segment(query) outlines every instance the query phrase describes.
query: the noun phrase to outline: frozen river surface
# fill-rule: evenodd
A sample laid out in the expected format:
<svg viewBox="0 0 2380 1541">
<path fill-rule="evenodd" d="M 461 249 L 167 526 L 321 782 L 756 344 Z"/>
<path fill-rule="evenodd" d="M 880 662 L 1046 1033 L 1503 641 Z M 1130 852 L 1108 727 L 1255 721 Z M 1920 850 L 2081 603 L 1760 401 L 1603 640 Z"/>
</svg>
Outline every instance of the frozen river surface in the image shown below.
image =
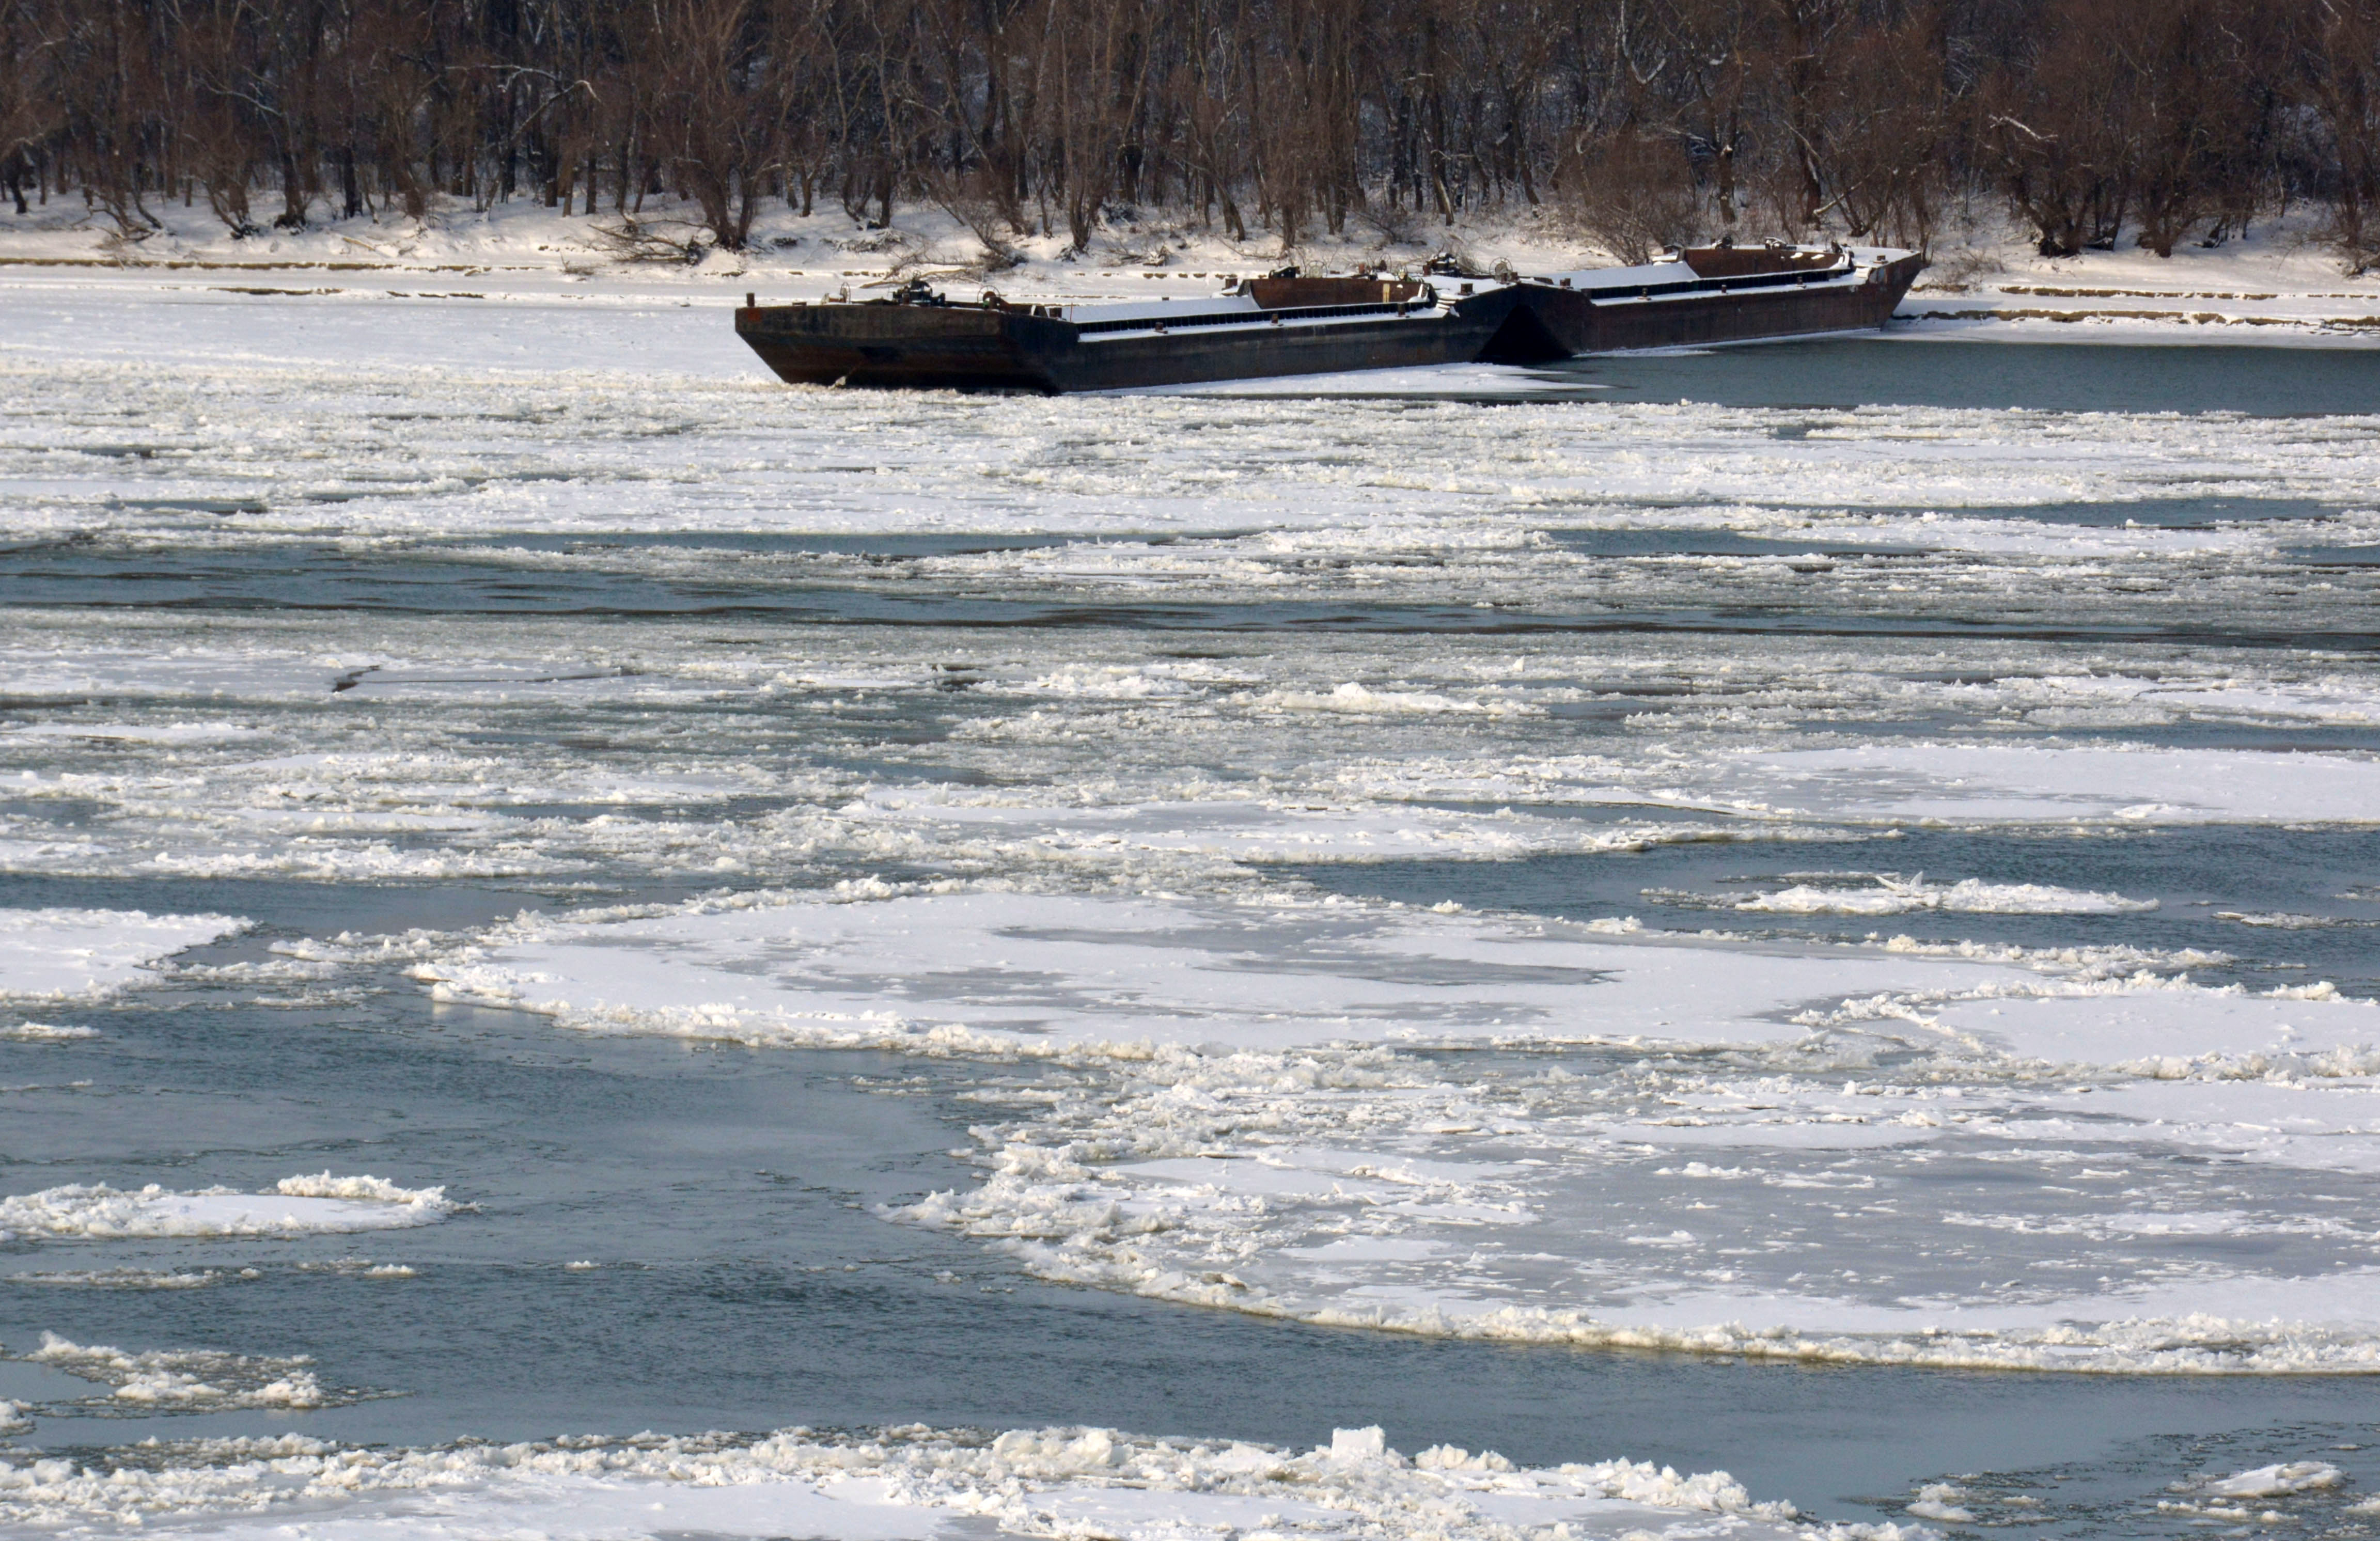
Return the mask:
<svg viewBox="0 0 2380 1541">
<path fill-rule="evenodd" d="M 796 392 L 760 380 L 713 309 L 26 288 L 0 358 L 0 1525 L 279 1535 L 1313 1537 L 1873 1535 L 2013 1525 L 2028 1535 L 2380 1534 L 2380 352 L 1870 340 L 1187 394 L 1048 401 Z"/>
</svg>

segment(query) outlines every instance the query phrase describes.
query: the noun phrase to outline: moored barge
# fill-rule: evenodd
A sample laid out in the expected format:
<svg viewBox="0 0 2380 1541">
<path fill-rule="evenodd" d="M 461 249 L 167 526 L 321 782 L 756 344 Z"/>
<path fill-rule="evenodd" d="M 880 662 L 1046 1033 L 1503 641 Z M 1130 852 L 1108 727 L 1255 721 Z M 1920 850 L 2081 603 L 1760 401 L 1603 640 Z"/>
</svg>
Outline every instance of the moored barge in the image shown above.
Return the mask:
<svg viewBox="0 0 2380 1541">
<path fill-rule="evenodd" d="M 1596 352 L 1728 343 L 1876 328 L 1885 323 L 1925 264 L 1920 255 L 1888 249 L 1770 246 L 1692 248 L 1649 264 L 1537 275 L 1303 276 L 1292 270 L 1232 284 L 1214 297 L 1090 305 L 1014 304 L 987 290 L 978 304 L 956 303 L 916 282 L 889 298 L 765 307 L 748 302 L 736 315 L 737 333 L 780 377 L 790 382 L 1052 394 L 1456 363 L 1540 364 Z"/>
</svg>

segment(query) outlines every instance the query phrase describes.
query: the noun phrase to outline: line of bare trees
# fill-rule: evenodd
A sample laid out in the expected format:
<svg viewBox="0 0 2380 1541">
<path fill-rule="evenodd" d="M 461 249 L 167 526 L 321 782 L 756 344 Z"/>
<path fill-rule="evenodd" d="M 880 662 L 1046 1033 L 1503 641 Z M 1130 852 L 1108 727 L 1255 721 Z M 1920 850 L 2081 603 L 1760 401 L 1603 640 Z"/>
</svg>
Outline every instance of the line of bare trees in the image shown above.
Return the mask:
<svg viewBox="0 0 2380 1541">
<path fill-rule="evenodd" d="M 1250 241 L 1369 228 L 1408 241 L 1486 211 L 1544 206 L 1630 257 L 1674 240 L 1726 233 L 1929 241 L 1950 208 L 2006 206 L 2049 252 L 2222 240 L 2293 204 L 2321 208 L 2352 266 L 2380 263 L 2380 0 L 0 0 L 0 185 L 19 214 L 61 195 L 80 199 L 129 239 L 158 226 L 159 201 L 205 202 L 234 234 L 396 210 L 420 217 L 440 193 L 481 206 L 521 197 L 633 224 L 650 196 L 682 195 L 715 245 L 742 248 L 768 200 L 841 207 L 860 224 L 889 224 L 901 202 L 933 202 L 965 221 L 996 258 L 1026 237 L 1059 237 L 1079 249 L 1121 209 L 1153 209 Z"/>
</svg>

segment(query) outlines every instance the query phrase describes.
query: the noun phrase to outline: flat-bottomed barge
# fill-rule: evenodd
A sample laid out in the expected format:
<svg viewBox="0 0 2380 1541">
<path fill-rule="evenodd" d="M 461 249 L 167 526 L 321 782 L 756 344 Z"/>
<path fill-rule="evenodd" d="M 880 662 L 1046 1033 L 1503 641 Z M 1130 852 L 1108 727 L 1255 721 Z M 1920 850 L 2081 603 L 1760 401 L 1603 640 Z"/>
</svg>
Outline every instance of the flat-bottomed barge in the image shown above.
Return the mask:
<svg viewBox="0 0 2380 1541">
<path fill-rule="evenodd" d="M 1643 265 L 1542 275 L 1302 276 L 1291 271 L 1233 284 L 1213 297 L 1094 305 L 1015 304 L 987 291 L 979 304 L 953 303 L 917 283 L 887 299 L 743 308 L 736 331 L 782 379 L 797 383 L 1054 394 L 1458 363 L 1544 364 L 1584 354 L 1806 335 L 1882 327 L 1925 263 L 1917 254 L 1886 249 L 1762 247 L 1691 249 Z"/>
</svg>

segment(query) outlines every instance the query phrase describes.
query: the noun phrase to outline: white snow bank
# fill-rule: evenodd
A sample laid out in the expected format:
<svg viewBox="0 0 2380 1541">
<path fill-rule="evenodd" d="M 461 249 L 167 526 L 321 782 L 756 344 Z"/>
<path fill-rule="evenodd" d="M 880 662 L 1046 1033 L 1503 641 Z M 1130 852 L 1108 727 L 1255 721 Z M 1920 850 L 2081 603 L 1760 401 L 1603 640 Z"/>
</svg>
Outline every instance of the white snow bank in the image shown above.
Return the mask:
<svg viewBox="0 0 2380 1541">
<path fill-rule="evenodd" d="M 57 1459 L 0 1468 L 0 1524 L 205 1518 L 210 1534 L 316 1541 L 414 1536 L 493 1541 L 531 1532 L 561 1541 L 603 1537 L 833 1535 L 848 1541 L 953 1541 L 992 1526 L 1012 1535 L 1107 1537 L 1111 1541 L 1225 1541 L 1235 1535 L 1378 1541 L 1538 1534 L 1776 1541 L 1807 1535 L 1788 1502 L 1757 1503 L 1724 1472 L 1692 1475 L 1626 1460 L 1533 1469 L 1439 1446 L 1411 1460 L 1377 1444 L 1377 1431 L 1343 1431 L 1307 1453 L 1240 1443 L 1147 1438 L 1093 1427 L 1009 1432 L 989 1440 L 913 1426 L 862 1438 L 826 1439 L 797 1428 L 747 1443 L 696 1438 L 588 1439 L 427 1451 L 350 1449 L 300 1437 L 207 1442 L 192 1448 L 190 1463 L 104 1473 Z"/>
<path fill-rule="evenodd" d="M 892 228 L 858 235 L 841 210 L 761 210 L 747 251 L 709 253 L 700 262 L 627 262 L 601 230 L 617 227 L 613 212 L 567 214 L 529 199 L 477 211 L 467 199 L 434 198 L 427 220 L 369 214 L 235 241 L 212 213 L 163 200 L 151 209 L 159 228 L 136 244 L 119 241 L 85 209 L 46 206 L 21 219 L 0 214 L 0 247 L 33 287 L 218 286 L 274 281 L 310 299 L 363 285 L 496 298 L 534 295 L 595 304 L 624 296 L 733 298 L 758 288 L 766 303 L 884 285 L 901 262 L 917 264 L 955 296 L 972 289 L 983 245 L 961 222 L 929 205 L 894 208 Z M 2018 231 L 1972 230 L 1946 242 L 1899 314 L 1963 334 L 2051 335 L 2069 342 L 2102 330 L 2218 342 L 2301 340 L 2352 346 L 2380 309 L 2371 279 L 2347 276 L 2316 216 L 2287 218 L 2211 250 L 2178 250 L 2168 260 L 2131 249 L 2044 260 Z M 1180 211 L 1153 211 L 1147 220 L 1099 229 L 1079 261 L 1063 237 L 1025 237 L 997 286 L 1017 298 L 1209 297 L 1224 273 L 1257 275 L 1281 259 L 1276 242 L 1236 242 Z M 1429 241 L 1383 242 L 1378 232 L 1306 233 L 1293 255 L 1311 271 L 1348 270 L 1359 263 L 1418 266 L 1442 239 L 1454 241 L 1482 263 L 1508 262 L 1520 273 L 1553 273 L 1619 263 L 1563 224 L 1528 213 L 1469 215 Z M 643 220 L 681 238 L 699 233 L 702 216 L 693 205 L 665 197 L 646 201 Z"/>
<path fill-rule="evenodd" d="M 249 1195 L 221 1187 L 179 1194 L 152 1183 L 137 1191 L 117 1190 L 103 1184 L 73 1184 L 0 1199 L 0 1240 L 288 1236 L 398 1229 L 431 1223 L 453 1209 L 442 1188 L 409 1190 L 373 1176 L 336 1177 L 325 1173 L 283 1179 L 269 1195 Z"/>
<path fill-rule="evenodd" d="M 166 955 L 237 932 L 249 922 L 220 915 L 152 916 L 144 912 L 52 908 L 44 909 L 0 909 L 0 995 L 60 1001 L 104 996 L 138 982 L 150 966 Z"/>
</svg>

